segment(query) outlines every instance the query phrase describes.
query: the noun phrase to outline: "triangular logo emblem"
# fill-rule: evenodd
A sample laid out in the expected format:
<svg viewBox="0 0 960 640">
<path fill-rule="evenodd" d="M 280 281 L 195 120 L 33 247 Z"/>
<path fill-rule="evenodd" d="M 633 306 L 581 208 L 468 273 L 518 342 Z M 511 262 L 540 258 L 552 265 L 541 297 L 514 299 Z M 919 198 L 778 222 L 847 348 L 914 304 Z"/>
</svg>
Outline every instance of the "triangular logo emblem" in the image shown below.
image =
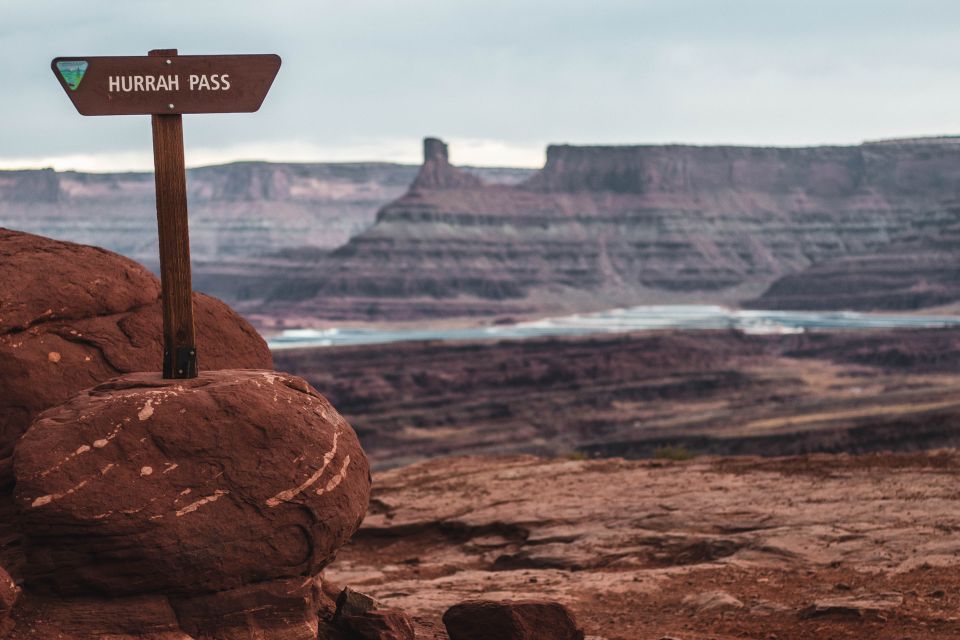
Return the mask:
<svg viewBox="0 0 960 640">
<path fill-rule="evenodd" d="M 88 61 L 60 61 L 55 64 L 59 72 L 64 81 L 71 90 L 76 90 L 80 84 L 88 67 Z"/>
</svg>

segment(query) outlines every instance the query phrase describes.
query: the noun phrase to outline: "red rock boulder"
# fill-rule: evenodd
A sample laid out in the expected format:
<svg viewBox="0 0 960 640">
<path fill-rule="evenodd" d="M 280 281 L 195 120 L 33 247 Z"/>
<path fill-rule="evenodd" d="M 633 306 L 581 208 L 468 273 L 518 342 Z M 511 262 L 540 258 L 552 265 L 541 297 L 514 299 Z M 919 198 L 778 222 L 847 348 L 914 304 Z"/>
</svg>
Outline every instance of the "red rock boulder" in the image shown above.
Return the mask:
<svg viewBox="0 0 960 640">
<path fill-rule="evenodd" d="M 381 607 L 379 602 L 367 595 L 346 587 L 339 595 L 336 602 L 336 610 L 332 618 L 333 628 L 349 635 L 352 640 L 413 640 L 417 637 L 415 628 L 410 618 L 403 611 Z"/>
<path fill-rule="evenodd" d="M 161 370 L 162 330 L 158 279 L 138 263 L 103 249 L 55 240 L 0 228 L 0 460 L 10 455 L 14 443 L 40 411 L 62 403 L 77 392 L 124 373 Z M 197 293 L 194 298 L 200 367 L 204 369 L 245 368 L 272 368 L 272 358 L 264 341 L 248 323 L 219 300 Z"/>
<path fill-rule="evenodd" d="M 298 377 L 266 371 L 226 370 L 204 372 L 192 380 L 163 380 L 158 373 L 131 374 L 101 384 L 40 415 L 20 441 L 14 453 L 15 497 L 27 550 L 26 585 L 33 593 L 128 595 L 159 593 L 180 597 L 227 590 L 265 581 L 316 575 L 361 524 L 369 500 L 370 480 L 368 462 L 351 427 L 322 396 Z"/>
<path fill-rule="evenodd" d="M 578 628 L 572 613 L 560 603 L 547 601 L 527 601 L 501 602 L 476 600 L 461 603 L 450 608 L 443 616 L 443 621 L 451 640 L 584 640 L 584 633 Z"/>
</svg>

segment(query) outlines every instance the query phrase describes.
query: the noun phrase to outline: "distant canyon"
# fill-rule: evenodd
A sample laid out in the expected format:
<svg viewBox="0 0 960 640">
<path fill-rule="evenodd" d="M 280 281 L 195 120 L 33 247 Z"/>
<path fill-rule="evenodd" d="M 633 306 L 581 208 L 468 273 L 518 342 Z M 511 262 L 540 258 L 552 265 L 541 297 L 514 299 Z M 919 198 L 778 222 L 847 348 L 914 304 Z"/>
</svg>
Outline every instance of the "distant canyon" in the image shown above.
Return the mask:
<svg viewBox="0 0 960 640">
<path fill-rule="evenodd" d="M 645 304 L 698 302 L 762 308 L 807 309 L 909 310 L 948 305 L 960 299 L 960 257 L 951 241 L 960 225 L 960 143 L 949 137 L 805 148 L 663 145 L 619 146 L 549 146 L 543 170 L 455 167 L 442 140 L 427 138 L 421 167 L 380 163 L 326 164 L 242 163 L 191 170 L 188 178 L 195 288 L 224 298 L 265 329 L 329 323 L 411 321 L 519 317 Z M 153 180 L 150 173 L 94 174 L 43 171 L 0 171 L 0 225 L 110 248 L 156 268 Z"/>
</svg>

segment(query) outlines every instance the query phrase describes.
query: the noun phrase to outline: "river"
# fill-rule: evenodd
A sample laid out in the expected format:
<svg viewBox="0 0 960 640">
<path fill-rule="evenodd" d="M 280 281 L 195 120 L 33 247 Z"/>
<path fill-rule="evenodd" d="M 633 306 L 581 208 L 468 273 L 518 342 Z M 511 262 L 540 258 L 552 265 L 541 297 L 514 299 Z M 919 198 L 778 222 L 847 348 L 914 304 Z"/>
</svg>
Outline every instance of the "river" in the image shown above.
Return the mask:
<svg viewBox="0 0 960 640">
<path fill-rule="evenodd" d="M 663 305 L 614 309 L 602 312 L 578 314 L 507 324 L 457 328 L 432 327 L 416 328 L 362 328 L 290 329 L 268 338 L 268 344 L 272 350 L 309 347 L 324 347 L 420 340 L 474 341 L 479 340 L 520 339 L 550 336 L 575 336 L 656 330 L 686 330 L 735 329 L 750 333 L 796 333 L 810 330 L 851 329 L 926 328 L 960 325 L 960 316 L 936 315 L 883 314 L 879 313 L 740 310 L 710 305 Z"/>
</svg>

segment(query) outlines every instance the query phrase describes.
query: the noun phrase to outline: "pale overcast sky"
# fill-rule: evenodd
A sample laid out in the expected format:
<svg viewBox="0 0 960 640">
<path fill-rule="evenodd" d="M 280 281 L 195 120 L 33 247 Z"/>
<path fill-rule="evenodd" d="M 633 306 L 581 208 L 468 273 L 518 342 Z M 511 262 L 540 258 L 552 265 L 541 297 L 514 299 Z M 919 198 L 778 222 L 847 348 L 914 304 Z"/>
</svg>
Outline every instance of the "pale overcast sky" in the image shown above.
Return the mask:
<svg viewBox="0 0 960 640">
<path fill-rule="evenodd" d="M 308 161 L 345 160 L 419 161 L 421 137 L 435 134 L 449 141 L 454 162 L 465 164 L 540 166 L 548 143 L 726 143 L 776 145 L 842 144 L 877 138 L 960 133 L 960 3 L 955 0 L 435 0 L 163 0 L 0 0 L 0 168 L 49 166 L 98 170 L 147 169 L 151 166 L 149 117 L 83 117 L 77 114 L 50 71 L 49 60 L 58 55 L 139 55 L 153 48 L 178 47 L 181 53 L 280 53 L 285 63 L 259 114 L 185 116 L 188 164 L 195 165 L 241 159 Z"/>
</svg>

